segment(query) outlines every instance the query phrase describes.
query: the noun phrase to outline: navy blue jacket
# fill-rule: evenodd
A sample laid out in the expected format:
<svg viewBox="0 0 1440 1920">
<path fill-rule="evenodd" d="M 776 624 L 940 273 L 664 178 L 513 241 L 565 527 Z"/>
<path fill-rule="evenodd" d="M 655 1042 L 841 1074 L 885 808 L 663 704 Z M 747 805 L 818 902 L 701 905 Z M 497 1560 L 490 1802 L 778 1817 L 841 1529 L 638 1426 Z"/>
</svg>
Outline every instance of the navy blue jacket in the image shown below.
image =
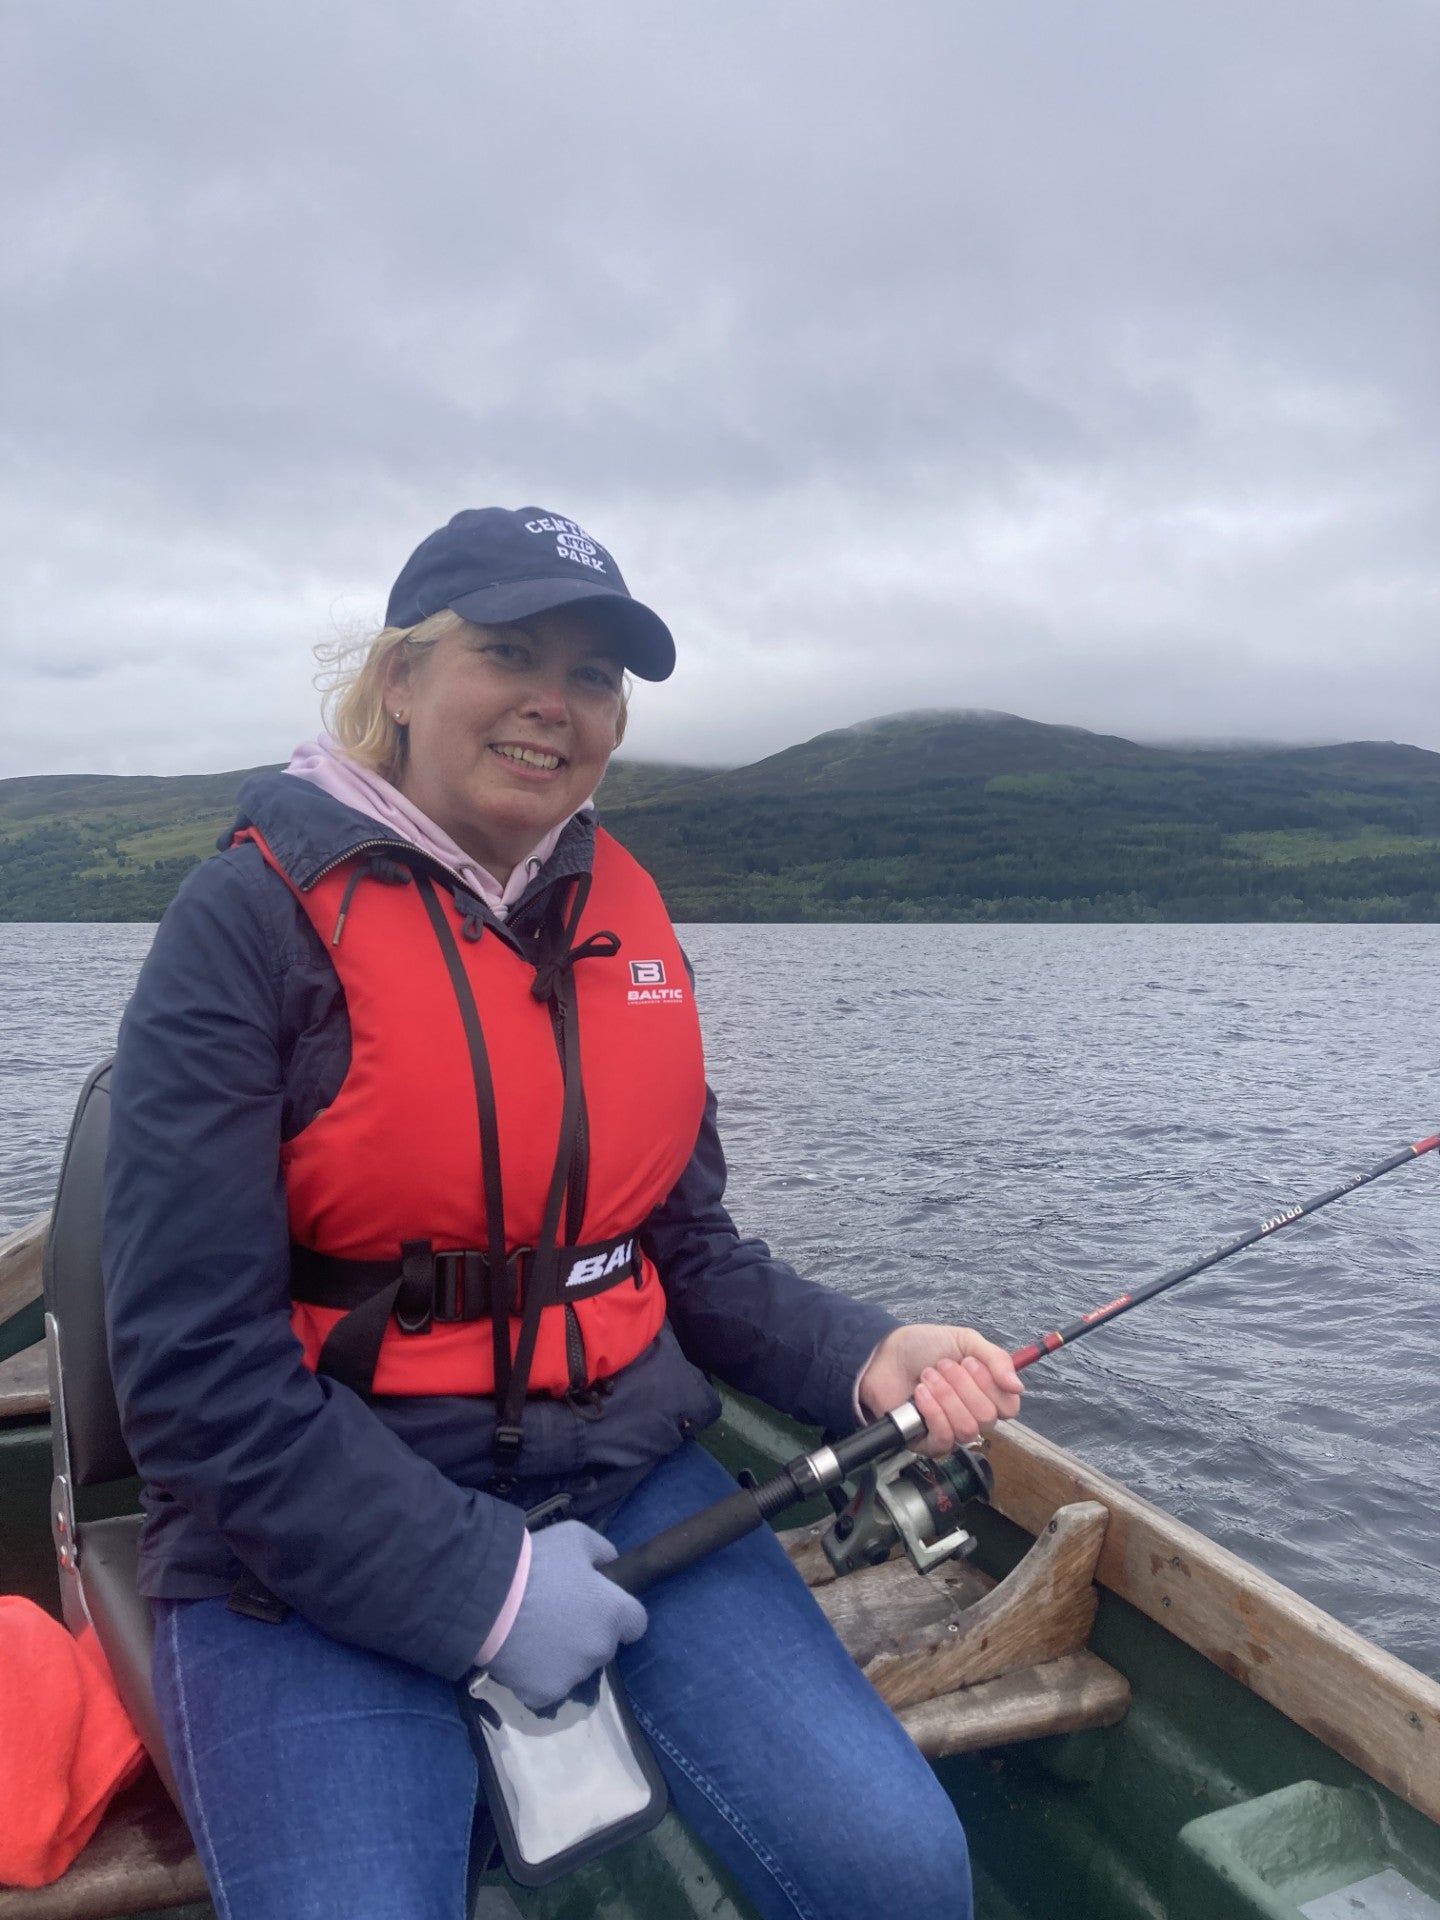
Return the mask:
<svg viewBox="0 0 1440 1920">
<path fill-rule="evenodd" d="M 289 1323 L 289 1234 L 278 1150 L 334 1099 L 349 1067 L 350 1030 L 340 983 L 307 916 L 252 843 L 231 846 L 191 875 L 162 921 L 122 1026 L 114 1075 L 106 1183 L 105 1262 L 110 1353 L 125 1435 L 146 1485 L 140 1586 L 149 1596 L 183 1598 L 225 1593 L 244 1569 L 326 1631 L 453 1679 L 467 1670 L 505 1600 L 517 1563 L 524 1505 L 559 1489 L 574 1492 L 576 1517 L 603 1518 L 651 1467 L 719 1411 L 708 1373 L 807 1422 L 844 1430 L 853 1424 L 852 1387 L 867 1354 L 896 1321 L 882 1310 L 805 1281 L 757 1240 L 740 1238 L 723 1204 L 725 1168 L 711 1095 L 687 1172 L 642 1233 L 667 1293 L 669 1319 L 657 1342 L 619 1377 L 597 1420 L 551 1398 L 529 1401 L 516 1503 L 489 1496 L 493 1402 L 479 1398 L 363 1398 L 307 1369 Z M 301 889 L 352 849 L 390 839 L 378 824 L 290 775 L 261 775 L 246 783 L 239 806 Z M 585 815 L 572 822 L 504 926 L 486 929 L 529 954 L 551 888 L 589 866 L 595 828 Z M 385 849 L 457 887 L 454 876 L 414 848 L 393 841 Z"/>
</svg>

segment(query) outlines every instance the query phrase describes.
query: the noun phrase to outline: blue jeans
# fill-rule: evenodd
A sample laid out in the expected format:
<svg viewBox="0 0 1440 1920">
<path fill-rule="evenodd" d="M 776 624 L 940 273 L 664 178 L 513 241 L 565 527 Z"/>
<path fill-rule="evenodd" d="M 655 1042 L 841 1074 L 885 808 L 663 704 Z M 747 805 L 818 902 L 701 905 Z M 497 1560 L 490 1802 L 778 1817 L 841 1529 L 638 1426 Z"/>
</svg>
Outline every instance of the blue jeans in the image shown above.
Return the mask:
<svg viewBox="0 0 1440 1920">
<path fill-rule="evenodd" d="M 647 1633 L 619 1658 L 634 1710 L 654 1745 L 679 1815 L 725 1864 L 765 1920 L 971 1919 L 968 1853 L 957 1816 L 926 1762 L 847 1655 L 772 1534 L 765 1528 L 652 1590 Z M 156 1602 L 155 1684 L 166 1739 L 220 1920 L 462 1920 L 477 1771 L 452 1685 L 418 1669 L 330 1639 L 293 1614 L 279 1627 L 231 1613 L 223 1600 Z M 624 1503 L 605 1531 L 623 1550 L 733 1490 L 733 1480 L 693 1441 L 661 1463 Z"/>
</svg>

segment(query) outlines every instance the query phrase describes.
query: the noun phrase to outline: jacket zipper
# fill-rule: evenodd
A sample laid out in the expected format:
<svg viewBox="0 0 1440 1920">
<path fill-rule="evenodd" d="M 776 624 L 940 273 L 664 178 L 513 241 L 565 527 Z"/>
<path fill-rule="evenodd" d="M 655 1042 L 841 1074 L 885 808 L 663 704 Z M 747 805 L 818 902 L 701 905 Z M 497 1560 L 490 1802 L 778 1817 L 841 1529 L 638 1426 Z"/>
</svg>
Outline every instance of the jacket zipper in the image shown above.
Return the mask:
<svg viewBox="0 0 1440 1920">
<path fill-rule="evenodd" d="M 299 884 L 301 892 L 309 892 L 331 873 L 353 858 L 383 850 L 390 850 L 418 856 L 424 862 L 458 884 L 464 884 L 444 863 L 427 854 L 413 843 L 387 837 L 357 843 L 324 865 L 309 879 Z"/>
<path fill-rule="evenodd" d="M 398 852 L 417 859 L 430 871 L 441 876 L 450 885 L 465 888 L 464 880 L 444 863 L 411 842 L 389 837 L 359 842 L 325 864 L 306 881 L 298 884 L 301 892 L 307 893 L 332 873 L 352 859 L 382 851 Z M 509 925 L 492 917 L 485 924 L 513 950 L 524 959 L 524 951 Z"/>
</svg>

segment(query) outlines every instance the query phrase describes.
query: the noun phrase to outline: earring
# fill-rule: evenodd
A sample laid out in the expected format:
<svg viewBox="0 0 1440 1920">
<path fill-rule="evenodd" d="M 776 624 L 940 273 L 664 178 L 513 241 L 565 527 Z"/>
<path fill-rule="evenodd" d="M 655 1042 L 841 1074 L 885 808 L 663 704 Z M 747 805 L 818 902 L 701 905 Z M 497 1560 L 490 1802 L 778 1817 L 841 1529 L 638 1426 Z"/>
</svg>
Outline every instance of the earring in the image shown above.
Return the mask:
<svg viewBox="0 0 1440 1920">
<path fill-rule="evenodd" d="M 397 724 L 404 725 L 405 723 L 402 714 L 397 710 L 393 716 Z"/>
</svg>

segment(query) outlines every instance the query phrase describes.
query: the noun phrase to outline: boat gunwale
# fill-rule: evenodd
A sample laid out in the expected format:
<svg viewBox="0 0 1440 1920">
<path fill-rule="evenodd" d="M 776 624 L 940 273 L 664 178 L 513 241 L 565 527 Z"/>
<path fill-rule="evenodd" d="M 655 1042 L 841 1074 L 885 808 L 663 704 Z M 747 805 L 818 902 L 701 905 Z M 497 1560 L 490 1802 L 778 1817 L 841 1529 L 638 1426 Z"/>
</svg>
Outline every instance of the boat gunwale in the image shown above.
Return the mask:
<svg viewBox="0 0 1440 1920">
<path fill-rule="evenodd" d="M 991 1506 L 1032 1535 L 1061 1506 L 1084 1499 L 1100 1501 L 1111 1515 L 1093 1577 L 1101 1584 L 1426 1817 L 1440 1824 L 1440 1683 L 1372 1642 L 1278 1580 L 1018 1421 L 996 1428 L 987 1448 L 996 1474 Z"/>
<path fill-rule="evenodd" d="M 48 1212 L 35 1218 L 0 1239 L 0 1327 L 40 1296 L 43 1255 L 51 1218 Z"/>
</svg>

